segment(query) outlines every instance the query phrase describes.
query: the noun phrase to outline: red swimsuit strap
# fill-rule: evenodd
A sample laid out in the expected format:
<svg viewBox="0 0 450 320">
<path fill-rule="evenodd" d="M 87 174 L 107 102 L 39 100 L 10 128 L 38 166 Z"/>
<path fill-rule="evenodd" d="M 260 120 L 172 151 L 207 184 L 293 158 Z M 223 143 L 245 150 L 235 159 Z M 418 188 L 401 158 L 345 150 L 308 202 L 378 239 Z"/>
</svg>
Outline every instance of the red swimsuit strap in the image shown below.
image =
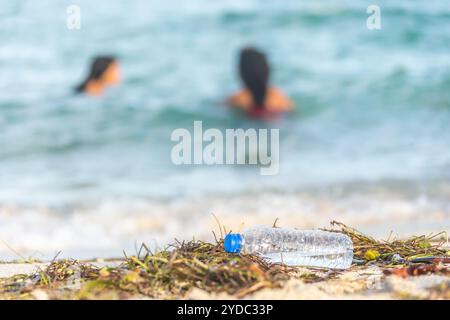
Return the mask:
<svg viewBox="0 0 450 320">
<path fill-rule="evenodd" d="M 264 107 L 259 106 L 255 106 L 250 109 L 249 109 L 248 113 L 252 118 L 266 120 L 273 120 L 277 118 L 278 116 L 276 113 L 269 111 Z"/>
</svg>

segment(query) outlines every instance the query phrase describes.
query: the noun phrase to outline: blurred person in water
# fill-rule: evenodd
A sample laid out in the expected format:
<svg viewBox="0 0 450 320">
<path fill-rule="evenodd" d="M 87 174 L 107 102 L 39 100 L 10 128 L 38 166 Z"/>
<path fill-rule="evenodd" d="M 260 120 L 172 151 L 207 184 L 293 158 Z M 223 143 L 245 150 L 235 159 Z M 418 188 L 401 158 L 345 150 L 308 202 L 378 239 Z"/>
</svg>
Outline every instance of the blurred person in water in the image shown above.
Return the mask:
<svg viewBox="0 0 450 320">
<path fill-rule="evenodd" d="M 87 94 L 91 96 L 98 96 L 102 95 L 106 88 L 110 86 L 118 85 L 121 79 L 120 72 L 119 64 L 116 58 L 111 56 L 99 56 L 94 58 L 91 64 L 90 71 L 86 79 L 79 85 L 74 89 L 78 93 L 83 93 Z"/>
<path fill-rule="evenodd" d="M 291 100 L 287 97 L 278 89 L 270 85 L 269 81 L 270 75 L 270 67 L 266 57 L 263 53 L 254 48 L 243 48 L 240 53 L 239 70 L 240 77 L 244 86 L 244 88 L 227 99 L 227 103 L 231 106 L 244 110 L 251 118 L 265 118 L 271 119 L 294 109 L 294 105 Z"/>
</svg>

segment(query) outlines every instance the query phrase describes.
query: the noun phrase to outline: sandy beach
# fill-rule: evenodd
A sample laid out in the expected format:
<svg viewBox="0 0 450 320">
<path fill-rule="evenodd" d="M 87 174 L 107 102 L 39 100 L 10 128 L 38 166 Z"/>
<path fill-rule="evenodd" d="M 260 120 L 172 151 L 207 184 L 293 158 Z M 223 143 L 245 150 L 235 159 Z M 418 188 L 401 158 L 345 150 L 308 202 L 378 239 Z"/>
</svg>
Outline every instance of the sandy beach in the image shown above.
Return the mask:
<svg viewBox="0 0 450 320">
<path fill-rule="evenodd" d="M 292 299 L 296 300 L 321 299 L 355 300 L 378 299 L 387 300 L 398 299 L 450 299 L 450 275 L 424 275 L 415 277 L 403 278 L 395 275 L 385 276 L 380 268 L 376 266 L 354 267 L 347 271 L 341 273 L 333 279 L 312 283 L 306 282 L 300 278 L 295 277 L 285 282 L 280 289 L 265 289 L 240 297 L 223 293 L 210 293 L 195 287 L 186 295 L 179 299 L 240 299 L 275 300 Z M 49 265 L 44 263 L 36 264 L 22 264 L 13 263 L 9 264 L 0 264 L 0 280 L 22 274 L 31 274 L 44 269 Z M 35 289 L 28 294 L 26 299 L 49 299 L 59 297 L 53 292 L 49 294 L 44 289 Z M 116 266 L 120 261 L 105 263 L 95 263 L 97 267 Z M 149 298 L 138 294 L 126 296 L 126 299 L 147 299 Z M 298 273 L 312 272 L 310 269 L 299 268 Z M 319 276 L 325 275 L 326 271 L 313 271 Z M 0 299 L 5 297 L 0 289 Z"/>
<path fill-rule="evenodd" d="M 242 253 L 238 255 L 224 252 L 222 239 L 214 244 L 196 240 L 174 243 L 171 249 L 153 252 L 144 245 L 139 249 L 137 256 L 127 256 L 123 259 L 81 261 L 70 259 L 58 259 L 45 263 L 25 262 L 0 263 L 0 299 L 202 299 L 255 299 L 259 300 L 276 299 L 353 299 L 450 299 L 449 243 L 445 233 L 423 236 L 415 236 L 404 239 L 377 240 L 339 222 L 333 222 L 331 231 L 346 234 L 353 241 L 353 263 L 350 268 L 345 270 L 292 266 L 272 262 L 257 255 Z"/>
</svg>

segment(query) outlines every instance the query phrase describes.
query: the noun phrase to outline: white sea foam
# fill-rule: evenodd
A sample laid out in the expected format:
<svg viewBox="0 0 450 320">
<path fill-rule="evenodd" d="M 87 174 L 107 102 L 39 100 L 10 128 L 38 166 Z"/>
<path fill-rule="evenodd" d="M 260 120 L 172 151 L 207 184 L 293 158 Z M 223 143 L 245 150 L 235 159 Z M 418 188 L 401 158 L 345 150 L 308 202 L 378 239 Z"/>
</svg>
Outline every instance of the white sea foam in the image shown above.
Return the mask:
<svg viewBox="0 0 450 320">
<path fill-rule="evenodd" d="M 271 225 L 277 217 L 280 225 L 301 228 L 311 228 L 328 227 L 331 220 L 338 220 L 356 227 L 375 236 L 386 237 L 392 229 L 397 237 L 426 232 L 450 231 L 450 205 L 438 199 L 426 196 L 412 197 L 399 196 L 388 191 L 382 192 L 343 194 L 336 190 L 331 192 L 286 194 L 268 193 L 233 196 L 201 197 L 169 201 L 109 200 L 95 205 L 61 208 L 4 206 L 0 208 L 0 257 L 9 258 L 19 258 L 12 249 L 26 257 L 31 257 L 48 259 L 61 250 L 63 256 L 86 258 L 97 256 L 112 257 L 122 256 L 122 249 L 132 255 L 143 241 L 152 249 L 161 248 L 177 239 L 181 240 L 198 239 L 213 241 L 212 229 L 219 235 L 217 226 L 212 214 L 216 215 L 224 226 L 235 231 L 247 226 L 258 224 Z"/>
</svg>

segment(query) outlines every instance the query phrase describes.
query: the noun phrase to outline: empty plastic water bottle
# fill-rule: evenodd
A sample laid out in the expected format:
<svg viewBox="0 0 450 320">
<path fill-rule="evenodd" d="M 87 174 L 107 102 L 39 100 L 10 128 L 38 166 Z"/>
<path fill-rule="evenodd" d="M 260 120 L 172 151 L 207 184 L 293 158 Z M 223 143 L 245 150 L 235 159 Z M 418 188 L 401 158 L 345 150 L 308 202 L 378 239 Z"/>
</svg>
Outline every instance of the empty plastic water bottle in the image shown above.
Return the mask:
<svg viewBox="0 0 450 320">
<path fill-rule="evenodd" d="M 293 266 L 308 266 L 339 269 L 345 269 L 350 267 L 353 259 L 353 244 L 350 238 L 345 234 L 315 230 L 300 230 L 285 228 L 274 228 L 261 226 L 257 226 L 246 230 L 241 234 L 228 234 L 224 240 L 224 248 L 226 252 L 233 253 L 248 253 L 257 254 L 268 259 L 274 263 L 282 263 Z"/>
</svg>

